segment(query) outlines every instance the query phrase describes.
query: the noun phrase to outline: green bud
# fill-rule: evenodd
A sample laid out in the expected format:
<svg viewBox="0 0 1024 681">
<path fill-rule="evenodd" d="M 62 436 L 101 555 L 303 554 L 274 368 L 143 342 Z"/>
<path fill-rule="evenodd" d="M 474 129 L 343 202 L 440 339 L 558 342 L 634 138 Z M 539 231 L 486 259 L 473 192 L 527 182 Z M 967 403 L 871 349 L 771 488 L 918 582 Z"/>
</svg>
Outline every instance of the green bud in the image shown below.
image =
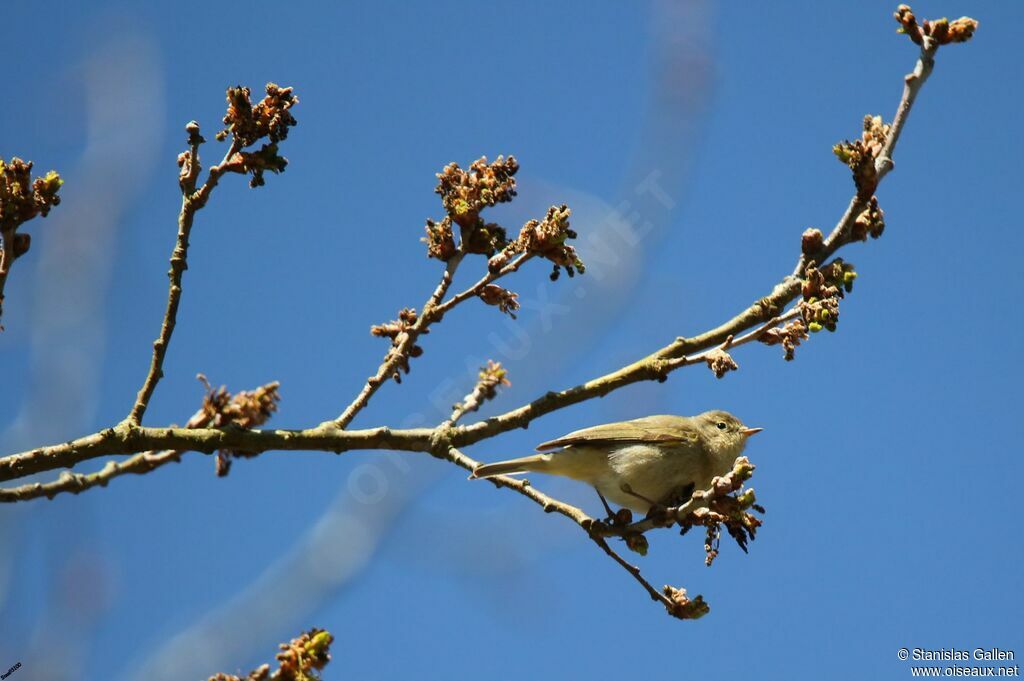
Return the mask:
<svg viewBox="0 0 1024 681">
<path fill-rule="evenodd" d="M 747 464 L 743 464 L 735 468 L 733 472 L 735 476 L 744 481 L 752 477 L 755 466 L 749 463 Z"/>
<path fill-rule="evenodd" d="M 65 183 L 56 171 L 51 170 L 43 178 L 47 190 L 54 191 Z"/>
<path fill-rule="evenodd" d="M 846 145 L 842 144 L 837 144 L 833 146 L 832 151 L 840 161 L 844 163 L 848 163 L 850 159 L 850 155 Z"/>
<path fill-rule="evenodd" d="M 333 639 L 333 637 L 328 631 L 320 631 L 309 640 L 305 646 L 307 653 L 317 654 L 321 653 L 329 646 Z"/>
<path fill-rule="evenodd" d="M 815 333 L 820 331 L 823 328 L 821 324 L 817 322 L 812 322 L 807 326 L 810 331 Z"/>
<path fill-rule="evenodd" d="M 741 508 L 746 509 L 753 505 L 757 501 L 753 489 L 748 489 L 736 498 L 737 500 L 741 507 Z"/>
</svg>

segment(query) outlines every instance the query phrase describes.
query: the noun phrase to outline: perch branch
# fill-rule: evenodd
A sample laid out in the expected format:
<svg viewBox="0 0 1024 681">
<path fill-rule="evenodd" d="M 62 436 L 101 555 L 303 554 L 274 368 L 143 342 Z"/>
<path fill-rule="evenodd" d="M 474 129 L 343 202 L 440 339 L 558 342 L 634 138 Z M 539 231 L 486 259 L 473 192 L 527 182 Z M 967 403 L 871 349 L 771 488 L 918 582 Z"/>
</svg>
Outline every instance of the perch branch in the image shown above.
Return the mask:
<svg viewBox="0 0 1024 681">
<path fill-rule="evenodd" d="M 433 430 L 428 428 L 395 430 L 385 427 L 346 431 L 320 427 L 304 430 L 263 430 L 232 427 L 191 429 L 183 428 L 158 428 L 120 424 L 114 427 L 65 443 L 31 450 L 0 459 L 0 482 L 42 472 L 71 467 L 81 462 L 108 455 L 129 454 L 142 451 L 168 449 L 211 453 L 220 449 L 252 453 L 264 452 L 269 450 L 341 452 L 355 450 L 390 449 L 397 451 L 429 451 Z"/>
<path fill-rule="evenodd" d="M 694 616 L 693 610 L 688 613 L 675 601 L 665 593 L 670 591 L 679 594 L 680 590 L 671 589 L 667 587 L 665 591 L 658 591 L 643 576 L 639 567 L 627 561 L 608 544 L 605 536 L 625 536 L 624 532 L 611 527 L 589 516 L 579 508 L 553 498 L 535 489 L 528 480 L 503 475 L 486 478 L 498 488 L 508 488 L 535 502 L 547 513 L 557 513 L 571 520 L 584 530 L 595 544 L 625 570 L 645 589 L 652 599 L 663 604 L 670 613 L 680 618 L 689 618 Z M 480 463 L 453 447 L 447 447 L 445 458 L 466 470 L 473 471 Z M 699 597 L 696 603 L 703 604 Z"/>
<path fill-rule="evenodd" d="M 447 422 L 436 428 L 396 429 L 382 427 L 360 430 L 339 430 L 330 423 L 305 430 L 269 430 L 234 428 L 162 428 L 135 426 L 126 423 L 68 442 L 34 449 L 0 458 L 0 482 L 60 468 L 69 468 L 81 462 L 109 455 L 132 454 L 147 450 L 199 451 L 209 453 L 221 449 L 258 453 L 270 450 L 343 452 L 360 449 L 392 449 L 400 451 L 430 452 L 434 438 L 442 431 L 457 446 L 472 444 L 516 428 L 525 427 L 534 419 L 553 410 L 606 394 L 621 386 L 641 380 L 657 380 L 680 367 L 703 362 L 707 352 L 666 360 L 648 359 L 559 393 L 551 393 L 525 406 L 497 417 L 468 426 L 451 428 Z M 733 340 L 730 347 L 736 347 L 750 342 L 772 325 L 783 322 L 792 315 L 791 311 Z M 18 499 L 0 494 L 0 501 Z M 137 463 L 131 472 L 139 471 L 142 464 Z M 710 347 L 708 351 L 718 348 L 720 343 Z"/>
<path fill-rule="evenodd" d="M 571 405 L 605 395 L 624 386 L 644 380 L 665 380 L 670 373 L 682 367 L 705 362 L 708 354 L 720 348 L 741 346 L 755 340 L 766 330 L 797 316 L 795 308 L 764 323 L 752 310 L 761 308 L 756 305 L 742 312 L 726 323 L 693 339 L 679 339 L 642 359 L 617 370 L 561 391 L 551 391 L 527 404 L 493 417 L 453 429 L 452 442 L 460 446 L 466 446 L 517 428 L 526 428 L 534 420 L 544 415 Z M 780 286 L 775 289 L 788 295 L 788 290 Z M 680 349 L 687 350 L 689 354 L 680 353 Z M 753 331 L 748 330 L 757 323 Z"/>
</svg>

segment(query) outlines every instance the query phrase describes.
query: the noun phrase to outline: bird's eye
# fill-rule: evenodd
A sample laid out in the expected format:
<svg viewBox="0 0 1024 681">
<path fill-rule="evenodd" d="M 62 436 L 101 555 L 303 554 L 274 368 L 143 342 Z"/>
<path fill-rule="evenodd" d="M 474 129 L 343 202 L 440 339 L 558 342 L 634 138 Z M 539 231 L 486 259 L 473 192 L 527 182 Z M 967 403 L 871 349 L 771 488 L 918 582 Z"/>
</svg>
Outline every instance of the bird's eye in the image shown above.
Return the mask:
<svg viewBox="0 0 1024 681">
<path fill-rule="evenodd" d="M 727 424 L 724 422 L 718 422 L 716 425 L 719 430 L 724 430 L 727 428 Z"/>
</svg>

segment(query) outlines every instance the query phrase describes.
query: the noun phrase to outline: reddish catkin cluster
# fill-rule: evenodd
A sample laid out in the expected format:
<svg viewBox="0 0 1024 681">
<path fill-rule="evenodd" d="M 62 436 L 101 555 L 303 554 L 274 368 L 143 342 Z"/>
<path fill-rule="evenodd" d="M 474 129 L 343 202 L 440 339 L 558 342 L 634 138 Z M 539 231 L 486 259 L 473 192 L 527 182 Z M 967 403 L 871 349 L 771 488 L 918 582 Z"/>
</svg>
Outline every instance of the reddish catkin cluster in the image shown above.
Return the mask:
<svg viewBox="0 0 1024 681">
<path fill-rule="evenodd" d="M 0 161 L 0 231 L 7 232 L 38 216 L 46 217 L 51 209 L 60 203 L 58 192 L 63 183 L 58 173 L 51 171 L 42 177 L 31 178 L 32 163 L 15 157 L 8 162 Z"/>
<path fill-rule="evenodd" d="M 266 97 L 255 105 L 251 102 L 249 88 L 241 86 L 228 88 L 227 93 L 228 108 L 223 120 L 226 127 L 215 135 L 218 140 L 223 140 L 230 134 L 233 139 L 232 143 L 238 150 L 228 161 L 225 170 L 251 175 L 250 186 L 254 188 L 265 184 L 264 172 L 280 173 L 285 170 L 288 160 L 278 154 L 278 143 L 287 138 L 289 129 L 298 124 L 290 110 L 299 101 L 290 87 L 283 88 L 269 82 L 266 86 Z M 263 139 L 270 140 L 255 151 L 243 151 Z"/>
<path fill-rule="evenodd" d="M 720 379 L 728 372 L 738 370 L 739 368 L 738 364 L 730 354 L 720 347 L 705 354 L 705 361 L 709 369 Z"/>
<path fill-rule="evenodd" d="M 489 284 L 482 288 L 478 295 L 484 303 L 488 305 L 497 306 L 501 312 L 508 314 L 513 319 L 517 318 L 515 312 L 519 309 L 518 294 L 494 284 Z"/>
<path fill-rule="evenodd" d="M 396 352 L 401 344 L 403 336 L 411 329 L 418 319 L 417 311 L 413 308 L 404 308 L 399 312 L 398 319 L 382 324 L 371 326 L 371 334 L 377 337 L 390 338 L 392 345 L 392 352 Z M 401 382 L 401 371 L 408 374 L 410 370 L 408 359 L 422 356 L 423 348 L 414 343 L 408 350 L 407 354 L 403 357 L 392 377 L 397 382 Z M 424 334 L 429 333 L 429 329 L 424 329 L 419 333 Z"/>
<path fill-rule="evenodd" d="M 460 402 L 453 405 L 453 413 L 448 422 L 453 425 L 460 418 L 466 414 L 477 411 L 485 402 L 495 399 L 500 388 L 512 386 L 507 376 L 507 370 L 498 362 L 489 359 L 487 364 L 480 368 L 477 380 L 472 391 L 464 397 Z"/>
<path fill-rule="evenodd" d="M 872 196 L 865 210 L 860 213 L 854 222 L 851 232 L 851 239 L 855 241 L 866 241 L 869 236 L 876 239 L 883 234 L 885 227 L 884 212 L 880 207 L 876 196 Z"/>
<path fill-rule="evenodd" d="M 483 157 L 474 162 L 467 171 L 455 163 L 448 164 L 439 175 L 436 190 L 448 215 L 440 221 L 427 220 L 425 240 L 429 257 L 447 261 L 460 252 L 487 255 L 489 272 L 496 273 L 508 264 L 515 255 L 527 253 L 547 259 L 555 265 L 551 279 L 557 279 L 560 269 L 564 268 L 570 276 L 586 271 L 584 265 L 573 247 L 566 244 L 566 240 L 576 238 L 577 234 L 569 226 L 570 209 L 564 205 L 551 207 L 542 220 L 530 220 L 521 229 L 516 239 L 509 242 L 506 229 L 498 224 L 486 222 L 479 216 L 484 209 L 513 199 L 516 194 L 514 177 L 520 167 L 512 155 L 506 159 L 500 156 L 491 164 Z M 459 225 L 461 246 L 456 244 L 454 225 Z M 513 309 L 506 304 L 501 311 L 509 312 Z M 497 300 L 495 291 L 488 298 Z"/>
<path fill-rule="evenodd" d="M 443 207 L 454 222 L 464 229 L 472 230 L 480 225 L 480 214 L 482 210 L 500 203 L 510 202 L 516 195 L 514 175 L 519 171 L 519 164 L 513 155 L 506 158 L 500 156 L 492 163 L 488 163 L 486 157 L 482 157 L 471 164 L 469 170 L 464 170 L 456 163 L 450 163 L 437 175 L 438 183 L 435 192 L 440 195 Z"/>
<path fill-rule="evenodd" d="M 926 36 L 938 45 L 965 42 L 971 38 L 978 26 L 978 21 L 965 16 L 951 22 L 945 18 L 934 20 L 925 20 L 919 25 L 909 5 L 899 5 L 893 16 L 900 25 L 899 32 L 906 34 L 915 44 L 922 45 Z"/>
<path fill-rule="evenodd" d="M 776 327 L 765 330 L 757 340 L 767 345 L 782 345 L 784 352 L 784 359 L 791 362 L 795 357 L 795 348 L 800 345 L 801 341 L 806 340 L 809 336 L 806 322 L 802 319 L 797 319 L 781 327 Z"/>
<path fill-rule="evenodd" d="M 51 171 L 42 177 L 31 178 L 32 163 L 15 157 L 7 163 L 0 157 L 0 315 L 2 315 L 3 292 L 7 277 L 15 260 L 27 253 L 31 245 L 31 235 L 17 232 L 23 224 L 37 217 L 46 217 L 51 209 L 60 203 L 58 192 L 64 182 L 57 172 Z"/>
<path fill-rule="evenodd" d="M 706 565 L 710 566 L 718 555 L 721 530 L 723 526 L 745 554 L 748 550 L 748 543 L 755 539 L 757 530 L 763 522 L 750 511 L 764 513 L 765 509 L 756 503 L 756 497 L 753 488 L 743 489 L 743 484 L 752 477 L 755 467 L 747 458 L 740 456 L 734 463 L 733 469 L 725 475 L 714 478 L 709 489 L 693 492 L 693 499 L 703 504 L 676 521 L 681 527 L 682 535 L 698 525 L 706 528 L 705 557 Z"/>
<path fill-rule="evenodd" d="M 555 280 L 563 268 L 572 276 L 585 270 L 584 264 L 572 246 L 565 242 L 578 236 L 569 226 L 570 209 L 565 205 L 550 208 L 543 220 L 528 220 L 514 240 L 509 242 L 506 229 L 497 223 L 485 221 L 481 215 L 483 211 L 498 204 L 511 201 L 516 195 L 516 174 L 520 167 L 514 156 L 499 156 L 493 163 L 482 156 L 465 169 L 451 162 L 437 175 L 438 183 L 435 189 L 447 214 L 441 220 L 427 219 L 424 238 L 428 257 L 448 263 L 447 277 L 451 275 L 467 255 L 477 254 L 488 257 L 487 274 L 483 280 L 455 300 L 440 305 L 439 319 L 454 304 L 471 295 L 515 319 L 520 306 L 517 293 L 491 282 L 516 270 L 526 259 L 536 256 L 554 263 L 551 279 Z M 423 350 L 415 343 L 406 348 L 402 341 L 411 329 L 414 336 L 425 332 L 434 319 L 429 317 L 440 301 L 433 301 L 424 307 L 423 329 L 412 329 L 416 317 L 371 327 L 373 335 L 392 338 L 392 349 L 388 359 L 394 359 L 395 367 L 387 376 L 397 380 L 409 370 L 409 359 L 421 355 Z"/>
<path fill-rule="evenodd" d="M 280 398 L 278 381 L 272 382 L 250 391 L 241 391 L 235 394 L 229 393 L 224 385 L 214 390 L 204 375 L 200 374 L 198 378 L 207 389 L 199 413 L 187 424 L 193 428 L 215 428 L 234 427 L 248 429 L 258 427 L 267 421 L 277 409 Z M 216 462 L 216 474 L 221 477 L 226 476 L 230 471 L 232 457 L 244 457 L 252 455 L 240 451 L 218 450 Z"/>
<path fill-rule="evenodd" d="M 876 161 L 882 151 L 891 127 L 884 123 L 881 116 L 865 116 L 861 138 L 853 141 L 845 140 L 833 146 L 833 152 L 839 160 L 850 167 L 857 190 L 858 197 L 866 201 L 873 195 L 878 184 L 878 172 Z"/>
<path fill-rule="evenodd" d="M 208 681 L 317 681 L 321 680 L 320 671 L 331 661 L 330 646 L 334 639 L 328 631 L 319 629 L 313 629 L 288 643 L 280 644 L 281 651 L 276 656 L 278 663 L 278 669 L 272 672 L 268 664 L 262 665 L 244 677 L 223 673 L 219 673 L 209 677 Z"/>
<path fill-rule="evenodd" d="M 835 332 L 839 318 L 839 303 L 846 293 L 851 292 L 857 275 L 851 264 L 838 258 L 832 262 L 819 268 L 812 265 L 807 268 L 802 288 L 802 300 L 799 304 L 803 320 L 806 324 L 809 331 L 816 332 L 825 329 Z"/>
<path fill-rule="evenodd" d="M 511 383 L 507 376 L 507 370 L 503 368 L 502 363 L 488 360 L 487 365 L 483 366 L 479 372 L 475 392 L 479 393 L 483 401 L 491 400 L 495 398 L 499 387 L 510 387 Z"/>
<path fill-rule="evenodd" d="M 679 619 L 688 620 L 700 619 L 710 611 L 710 607 L 704 600 L 702 594 L 690 599 L 685 588 L 664 585 L 662 592 L 670 603 L 666 607 L 670 615 Z"/>
<path fill-rule="evenodd" d="M 223 140 L 229 133 L 243 147 L 248 147 L 265 137 L 272 143 L 277 143 L 287 138 L 289 129 L 298 124 L 290 110 L 298 101 L 291 87 L 281 87 L 273 83 L 268 83 L 265 88 L 266 96 L 254 106 L 250 100 L 250 88 L 242 86 L 228 88 L 226 96 L 229 107 L 223 119 L 226 128 L 217 133 L 218 140 Z"/>
<path fill-rule="evenodd" d="M 454 256 L 458 251 L 454 236 L 451 217 L 447 215 L 440 223 L 428 218 L 425 226 L 426 236 L 422 239 L 427 245 L 428 257 L 437 259 L 446 262 Z"/>
<path fill-rule="evenodd" d="M 569 219 L 571 212 L 565 204 L 549 208 L 543 220 L 530 220 L 522 228 L 518 237 L 506 245 L 502 251 L 490 258 L 488 265 L 490 272 L 500 271 L 514 255 L 522 253 L 534 254 L 555 263 L 550 279 L 558 280 L 561 267 L 565 269 L 571 278 L 576 272 L 585 273 L 585 267 L 573 246 L 567 244 L 566 240 L 577 238 L 577 233 L 570 228 Z"/>
<path fill-rule="evenodd" d="M 515 175 L 520 168 L 514 156 L 499 156 L 492 164 L 484 156 L 470 164 L 469 170 L 464 170 L 456 163 L 450 163 L 437 175 L 438 183 L 434 191 L 440 196 L 446 215 L 439 223 L 428 218 L 426 225 L 426 239 L 429 256 L 446 262 L 458 253 L 492 255 L 507 244 L 506 230 L 498 224 L 485 222 L 481 216 L 482 211 L 497 204 L 509 202 L 516 196 Z M 453 224 L 459 227 L 461 245 L 456 245 Z"/>
</svg>

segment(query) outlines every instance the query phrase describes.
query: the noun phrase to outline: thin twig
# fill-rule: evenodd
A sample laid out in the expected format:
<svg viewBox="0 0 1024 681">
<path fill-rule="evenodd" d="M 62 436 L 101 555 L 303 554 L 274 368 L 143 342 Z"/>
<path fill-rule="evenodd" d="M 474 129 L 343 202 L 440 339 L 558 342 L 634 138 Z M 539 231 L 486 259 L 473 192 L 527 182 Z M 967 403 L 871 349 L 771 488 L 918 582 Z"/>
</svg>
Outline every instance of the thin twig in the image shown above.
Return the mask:
<svg viewBox="0 0 1024 681">
<path fill-rule="evenodd" d="M 451 428 L 455 426 L 462 417 L 469 413 L 478 409 L 481 403 L 480 398 L 481 387 L 479 383 L 474 387 L 474 391 L 465 399 L 454 405 L 451 415 L 437 427 L 440 429 Z"/>
<path fill-rule="evenodd" d="M 441 301 L 450 286 L 464 254 L 460 251 L 449 260 L 441 280 L 415 322 L 398 340 L 397 344 L 389 353 L 374 376 L 370 377 L 358 395 L 332 423 L 334 427 L 345 428 L 366 405 L 380 386 L 399 369 L 402 362 L 406 360 L 418 337 L 426 332 L 430 325 L 441 320 L 446 313 L 456 306 L 469 298 L 476 296 L 488 284 L 516 270 L 533 256 L 532 252 L 523 254 L 497 272 L 490 272 L 470 287 L 441 304 Z"/>
<path fill-rule="evenodd" d="M 596 521 L 578 508 L 549 496 L 535 489 L 527 479 L 522 479 L 504 475 L 497 475 L 486 479 L 499 488 L 508 488 L 530 499 L 542 507 L 546 513 L 557 513 L 572 520 L 583 529 L 589 532 Z M 438 447 L 443 457 L 455 464 L 471 472 L 480 465 L 480 462 L 468 456 L 455 447 L 445 445 L 442 441 Z"/>
<path fill-rule="evenodd" d="M 893 154 L 910 112 L 919 92 L 931 73 L 934 65 L 934 57 L 939 46 L 930 37 L 924 36 L 918 60 L 913 71 L 905 76 L 903 92 L 885 142 L 875 162 L 877 184 L 894 168 Z M 856 193 L 849 203 L 845 212 L 823 243 L 822 247 L 817 253 L 801 255 L 793 272 L 792 277 L 802 277 L 811 262 L 821 263 L 832 256 L 837 250 L 848 243 L 853 224 L 867 206 L 865 201 Z"/>
<path fill-rule="evenodd" d="M 112 478 L 128 474 L 143 474 L 169 463 L 180 461 L 182 451 L 167 450 L 163 451 L 148 451 L 139 453 L 122 462 L 110 460 L 101 470 L 88 474 L 82 474 L 65 471 L 61 473 L 57 480 L 46 483 L 30 483 L 8 488 L 0 488 L 0 503 L 26 501 L 31 499 L 43 497 L 50 499 L 61 493 L 77 494 L 90 488 L 107 485 Z"/>
<path fill-rule="evenodd" d="M 460 303 L 469 298 L 476 296 L 489 284 L 511 273 L 515 272 L 526 262 L 536 255 L 528 251 L 519 256 L 504 267 L 495 272 L 490 272 L 470 287 L 436 307 L 433 311 L 434 321 L 440 321 L 447 312 Z"/>
<path fill-rule="evenodd" d="M 885 142 L 876 160 L 876 171 L 879 180 L 892 170 L 894 166 L 892 155 L 906 122 L 916 97 L 932 72 L 934 65 L 934 58 L 939 46 L 930 36 L 922 36 L 922 44 L 919 58 L 913 71 L 904 77 L 904 89 Z"/>
<path fill-rule="evenodd" d="M 195 179 L 199 171 L 200 163 L 198 151 L 201 139 L 196 132 L 190 139 L 190 166 L 182 180 L 182 205 L 179 213 L 177 239 L 170 259 L 168 299 L 159 334 L 153 345 L 153 352 L 148 372 L 134 404 L 126 420 L 127 424 L 138 425 L 143 417 L 157 385 L 163 375 L 163 365 L 168 347 L 176 324 L 176 317 L 182 293 L 182 276 L 187 267 L 189 239 L 196 212 L 203 207 L 224 173 L 228 163 L 241 147 L 237 141 L 233 141 L 220 164 L 211 168 L 207 179 L 199 191 L 193 192 Z"/>
<path fill-rule="evenodd" d="M 640 583 L 654 601 L 659 602 L 672 612 L 675 604 L 663 593 L 654 588 L 642 575 L 639 567 L 632 564 L 624 559 L 608 545 L 607 541 L 602 537 L 591 533 L 590 537 L 603 551 L 620 565 Z"/>
<path fill-rule="evenodd" d="M 456 425 L 463 416 L 471 411 L 477 410 L 473 406 L 473 400 L 469 399 L 454 405 L 451 415 L 438 427 L 445 427 L 450 428 Z"/>
<path fill-rule="evenodd" d="M 487 365 L 481 367 L 477 380 L 472 390 L 457 403 L 453 406 L 451 415 L 443 422 L 437 426 L 435 430 L 443 432 L 454 426 L 465 414 L 476 411 L 487 401 L 496 398 L 499 388 L 511 385 L 507 378 L 507 373 L 498 362 L 488 361 Z"/>
<path fill-rule="evenodd" d="M 606 531 L 608 527 L 584 513 L 581 509 L 557 500 L 535 489 L 528 480 L 501 475 L 488 478 L 496 487 L 510 489 L 534 501 L 547 513 L 555 512 L 572 520 L 587 533 L 590 538 L 609 556 L 635 578 L 645 589 L 654 601 L 660 602 L 671 611 L 674 604 L 666 595 L 656 589 L 643 577 L 639 568 L 624 559 L 608 545 L 604 535 L 617 533 Z M 480 463 L 453 447 L 448 447 L 446 459 L 472 472 Z"/>
<path fill-rule="evenodd" d="M 426 331 L 435 318 L 433 312 L 434 308 L 438 306 L 451 284 L 464 254 L 460 251 L 448 260 L 445 271 L 438 284 L 413 324 L 397 338 L 397 342 L 387 355 L 375 374 L 367 380 L 363 388 L 357 396 L 334 421 L 327 424 L 340 429 L 346 428 L 360 411 L 361 411 L 384 382 L 398 371 L 401 364 L 407 360 L 418 337 Z"/>
</svg>

